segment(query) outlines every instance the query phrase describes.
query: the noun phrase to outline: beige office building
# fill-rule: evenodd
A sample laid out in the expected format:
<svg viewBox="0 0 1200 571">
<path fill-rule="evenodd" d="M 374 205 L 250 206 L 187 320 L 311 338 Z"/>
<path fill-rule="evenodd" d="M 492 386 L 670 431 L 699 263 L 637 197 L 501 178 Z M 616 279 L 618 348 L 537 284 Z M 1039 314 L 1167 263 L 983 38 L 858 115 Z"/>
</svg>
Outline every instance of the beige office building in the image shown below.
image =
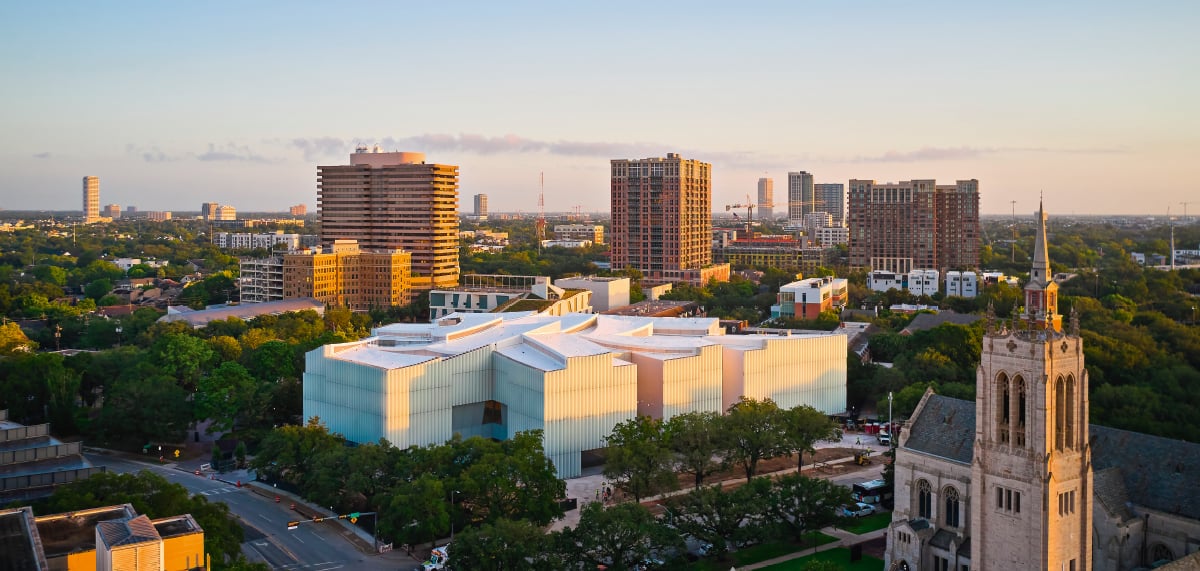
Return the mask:
<svg viewBox="0 0 1200 571">
<path fill-rule="evenodd" d="M 458 286 L 459 280 L 458 251 L 458 166 L 426 163 L 424 153 L 398 152 L 383 153 L 377 145 L 372 151 L 360 146 L 350 157 L 350 165 L 318 166 L 318 204 L 321 226 L 321 243 L 328 246 L 339 240 L 356 240 L 365 251 L 403 249 L 412 255 L 412 288 L 420 290 Z"/>
<path fill-rule="evenodd" d="M 82 207 L 84 222 L 86 224 L 94 223 L 100 221 L 100 199 L 99 178 L 96 176 L 85 176 L 82 180 Z"/>
<path fill-rule="evenodd" d="M 282 286 L 283 298 L 313 298 L 330 305 L 343 306 L 355 311 L 360 311 L 408 304 L 411 300 L 410 269 L 411 257 L 409 253 L 399 250 L 362 251 L 354 240 L 338 240 L 325 251 L 288 254 L 283 256 L 282 273 Z M 262 284 L 249 283 L 253 287 L 270 289 L 270 264 L 259 264 L 266 273 L 260 274 L 264 279 Z M 264 300 L 272 299 L 268 290 Z"/>
</svg>

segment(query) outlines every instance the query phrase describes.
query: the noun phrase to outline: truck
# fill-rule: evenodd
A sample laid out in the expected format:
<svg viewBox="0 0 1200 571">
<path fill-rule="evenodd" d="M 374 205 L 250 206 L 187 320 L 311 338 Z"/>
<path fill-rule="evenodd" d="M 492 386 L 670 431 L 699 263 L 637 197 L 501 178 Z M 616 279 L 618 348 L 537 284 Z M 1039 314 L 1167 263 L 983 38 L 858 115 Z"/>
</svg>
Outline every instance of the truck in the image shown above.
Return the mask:
<svg viewBox="0 0 1200 571">
<path fill-rule="evenodd" d="M 432 571 L 445 569 L 448 559 L 448 553 L 449 543 L 447 545 L 433 549 L 428 559 L 422 563 L 422 571 Z"/>
</svg>

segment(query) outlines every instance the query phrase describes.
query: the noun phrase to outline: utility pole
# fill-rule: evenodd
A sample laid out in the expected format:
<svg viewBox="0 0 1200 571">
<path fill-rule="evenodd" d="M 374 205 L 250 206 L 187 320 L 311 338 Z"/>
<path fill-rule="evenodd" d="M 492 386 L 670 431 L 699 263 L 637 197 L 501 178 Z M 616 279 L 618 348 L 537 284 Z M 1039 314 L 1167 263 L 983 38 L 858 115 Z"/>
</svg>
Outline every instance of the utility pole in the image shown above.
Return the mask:
<svg viewBox="0 0 1200 571">
<path fill-rule="evenodd" d="M 1012 262 L 1015 263 L 1015 251 L 1017 239 L 1017 232 L 1015 212 L 1015 207 L 1016 201 L 1012 200 L 1010 203 L 1012 207 L 1012 224 L 1013 240 L 1010 249 L 1012 257 Z"/>
<path fill-rule="evenodd" d="M 538 251 L 540 255 L 542 251 L 542 242 L 545 240 L 546 226 L 544 206 L 544 171 L 540 175 L 540 189 L 538 203 L 539 212 L 536 224 L 536 229 L 538 245 Z"/>
</svg>

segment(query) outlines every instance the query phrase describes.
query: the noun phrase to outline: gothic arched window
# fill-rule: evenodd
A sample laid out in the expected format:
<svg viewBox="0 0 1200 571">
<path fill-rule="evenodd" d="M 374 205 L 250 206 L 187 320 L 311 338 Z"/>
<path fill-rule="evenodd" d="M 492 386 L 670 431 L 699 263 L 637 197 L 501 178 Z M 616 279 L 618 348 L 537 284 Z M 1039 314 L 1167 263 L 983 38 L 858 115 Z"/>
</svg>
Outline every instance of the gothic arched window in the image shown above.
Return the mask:
<svg viewBox="0 0 1200 571">
<path fill-rule="evenodd" d="M 1165 545 L 1161 543 L 1155 543 L 1151 549 L 1151 562 L 1156 563 L 1162 561 L 1173 561 L 1175 558 L 1172 551 Z"/>
<path fill-rule="evenodd" d="M 1001 372 L 997 379 L 996 396 L 997 434 L 999 442 L 1008 444 L 1009 440 L 1010 409 L 1011 411 L 1010 397 L 1009 378 L 1005 373 Z"/>
<path fill-rule="evenodd" d="M 1055 383 L 1055 389 L 1054 393 L 1055 401 L 1054 405 L 1055 415 L 1055 449 L 1060 450 L 1064 449 L 1065 440 L 1066 406 L 1067 397 L 1066 392 L 1066 385 L 1062 377 L 1059 377 Z"/>
<path fill-rule="evenodd" d="M 1026 440 L 1027 397 L 1025 380 L 1019 375 L 1014 378 L 1016 402 L 1017 418 L 1014 441 L 1017 447 L 1024 447 Z"/>
<path fill-rule="evenodd" d="M 1066 382 L 1066 402 L 1064 403 L 1066 427 L 1065 436 L 1065 449 L 1075 449 L 1076 427 L 1076 389 L 1074 375 L 1068 375 Z"/>
<path fill-rule="evenodd" d="M 951 486 L 944 488 L 942 493 L 945 499 L 944 524 L 949 527 L 960 527 L 960 509 L 961 503 L 957 489 Z"/>
<path fill-rule="evenodd" d="M 922 479 L 918 481 L 918 517 L 928 519 L 932 519 L 932 501 L 931 486 L 928 481 Z"/>
</svg>

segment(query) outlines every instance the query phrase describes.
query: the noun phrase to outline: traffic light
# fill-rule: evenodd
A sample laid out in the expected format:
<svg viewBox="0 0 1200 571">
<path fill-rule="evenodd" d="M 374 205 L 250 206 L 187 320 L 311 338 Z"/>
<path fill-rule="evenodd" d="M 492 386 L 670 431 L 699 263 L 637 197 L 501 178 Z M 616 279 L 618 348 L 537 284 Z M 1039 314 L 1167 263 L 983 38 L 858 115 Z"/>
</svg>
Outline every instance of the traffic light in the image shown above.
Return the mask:
<svg viewBox="0 0 1200 571">
<path fill-rule="evenodd" d="M 296 530 L 300 522 L 298 521 L 290 521 L 288 522 L 287 523 L 287 529 L 290 530 Z"/>
</svg>

